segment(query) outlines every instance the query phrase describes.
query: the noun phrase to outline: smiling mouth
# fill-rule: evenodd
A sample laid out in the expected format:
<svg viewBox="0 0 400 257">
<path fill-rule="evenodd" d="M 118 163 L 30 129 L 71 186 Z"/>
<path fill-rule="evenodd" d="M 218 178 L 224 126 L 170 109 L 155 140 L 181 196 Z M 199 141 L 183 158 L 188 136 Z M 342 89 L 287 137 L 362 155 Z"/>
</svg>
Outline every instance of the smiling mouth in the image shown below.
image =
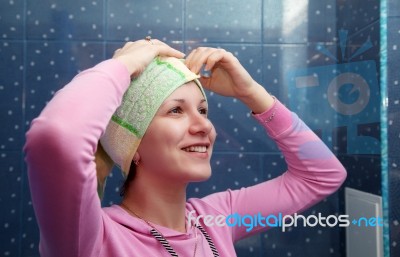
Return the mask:
<svg viewBox="0 0 400 257">
<path fill-rule="evenodd" d="M 192 152 L 205 153 L 207 151 L 207 147 L 205 146 L 191 146 L 189 147 L 181 149 L 187 152 Z"/>
</svg>

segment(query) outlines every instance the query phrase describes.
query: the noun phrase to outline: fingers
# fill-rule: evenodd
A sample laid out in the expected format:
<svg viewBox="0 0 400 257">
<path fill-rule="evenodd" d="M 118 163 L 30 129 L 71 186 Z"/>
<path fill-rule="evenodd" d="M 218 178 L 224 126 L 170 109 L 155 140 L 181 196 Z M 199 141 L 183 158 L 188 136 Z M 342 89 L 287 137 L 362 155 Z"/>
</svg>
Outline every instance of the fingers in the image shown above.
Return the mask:
<svg viewBox="0 0 400 257">
<path fill-rule="evenodd" d="M 184 58 L 185 54 L 182 52 L 171 47 L 165 43 L 156 39 L 155 40 L 151 40 L 152 44 L 156 49 L 157 53 L 157 55 L 163 56 L 167 56 L 179 58 Z"/>
<path fill-rule="evenodd" d="M 209 71 L 213 69 L 217 64 L 228 60 L 233 55 L 223 49 L 212 48 L 204 47 L 199 47 L 191 52 L 186 59 L 185 63 L 190 70 L 196 74 L 200 73 L 203 66 L 205 71 Z"/>
<path fill-rule="evenodd" d="M 127 42 L 122 48 L 118 49 L 114 52 L 113 58 L 118 60 L 126 66 L 132 77 L 137 77 L 156 56 L 167 56 L 179 58 L 184 58 L 185 54 L 156 39 L 151 39 L 147 37 L 144 39 L 132 42 Z"/>
<path fill-rule="evenodd" d="M 184 53 L 171 47 L 165 43 L 159 40 L 146 37 L 146 39 L 136 41 L 132 42 L 127 42 L 123 47 L 116 50 L 113 57 L 116 57 L 122 54 L 133 51 L 137 49 L 150 53 L 151 53 L 155 56 L 154 57 L 158 55 L 165 56 L 169 56 L 178 58 L 182 58 L 186 55 Z"/>
</svg>

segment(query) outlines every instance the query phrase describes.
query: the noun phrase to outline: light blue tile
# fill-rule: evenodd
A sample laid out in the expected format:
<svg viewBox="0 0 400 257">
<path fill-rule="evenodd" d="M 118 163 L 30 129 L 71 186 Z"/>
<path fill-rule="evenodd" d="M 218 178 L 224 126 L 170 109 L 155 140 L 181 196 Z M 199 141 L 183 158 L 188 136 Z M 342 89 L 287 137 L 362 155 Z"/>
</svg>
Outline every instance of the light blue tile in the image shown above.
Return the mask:
<svg viewBox="0 0 400 257">
<path fill-rule="evenodd" d="M 42 0 L 39 5 L 36 1 L 26 1 L 27 5 L 26 16 L 26 22 L 27 38 L 31 39 L 46 40 L 50 39 L 65 40 L 92 40 L 99 41 L 104 40 L 104 10 L 103 1 L 88 1 L 88 0 L 76 2 L 59 0 Z"/>
<path fill-rule="evenodd" d="M 0 42 L 0 69 L 2 72 L 3 76 L 0 76 L 0 119 L 3 123 L 0 127 L 0 151 L 9 150 L 19 150 L 22 148 L 23 136 L 22 134 L 23 130 L 22 122 L 23 124 L 23 86 L 24 82 L 23 77 L 24 62 L 23 49 L 23 44 L 18 42 L 8 41 Z"/>
<path fill-rule="evenodd" d="M 324 1 L 302 1 L 284 0 L 282 1 L 268 0 L 263 2 L 264 13 L 263 22 L 264 43 L 280 44 L 287 43 L 331 42 L 333 42 L 336 36 L 336 3 L 334 0 Z"/>
<path fill-rule="evenodd" d="M 28 44 L 27 49 L 26 91 L 26 116 L 27 122 L 30 121 L 38 115 L 45 105 L 53 96 L 56 92 L 68 83 L 80 72 L 93 66 L 103 60 L 104 52 L 102 44 L 81 42 L 67 43 L 43 42 L 33 42 Z"/>
<path fill-rule="evenodd" d="M 106 56 L 105 59 L 113 58 L 112 57 L 113 55 L 116 50 L 123 47 L 126 42 L 122 41 L 118 42 L 108 42 L 106 43 L 105 56 Z M 171 47 L 183 52 L 183 46 L 182 42 L 177 42 L 173 41 L 175 42 L 165 42 Z"/>
<path fill-rule="evenodd" d="M 318 49 L 319 44 L 311 44 L 307 45 L 283 45 L 279 46 L 273 45 L 265 45 L 263 48 L 263 58 L 262 62 L 263 68 L 263 81 L 262 83 L 267 90 L 272 94 L 278 97 L 283 103 L 289 103 L 289 85 L 293 79 L 296 79 L 295 75 L 295 71 L 303 69 L 312 69 L 318 67 L 322 67 L 336 64 L 336 59 L 331 57 L 336 57 L 336 45 L 328 44 L 322 45 L 329 55 L 326 54 Z M 297 108 L 291 108 L 291 110 L 296 112 Z"/>
<path fill-rule="evenodd" d="M 261 43 L 261 0 L 249 0 L 245 2 L 225 0 L 218 1 L 206 0 L 204 1 L 186 0 L 185 22 L 185 36 L 186 40 L 200 43 L 231 42 L 246 43 L 250 42 L 257 43 Z"/>
<path fill-rule="evenodd" d="M 400 1 L 396 0 L 388 0 L 388 16 L 392 17 L 396 17 L 400 16 Z"/>
<path fill-rule="evenodd" d="M 128 41 L 142 39 L 149 35 L 160 40 L 169 42 L 176 41 L 182 41 L 183 22 L 182 13 L 183 10 L 182 1 L 178 0 L 166 1 L 154 1 L 125 0 L 121 1 L 108 1 L 107 18 L 107 40 Z"/>
</svg>

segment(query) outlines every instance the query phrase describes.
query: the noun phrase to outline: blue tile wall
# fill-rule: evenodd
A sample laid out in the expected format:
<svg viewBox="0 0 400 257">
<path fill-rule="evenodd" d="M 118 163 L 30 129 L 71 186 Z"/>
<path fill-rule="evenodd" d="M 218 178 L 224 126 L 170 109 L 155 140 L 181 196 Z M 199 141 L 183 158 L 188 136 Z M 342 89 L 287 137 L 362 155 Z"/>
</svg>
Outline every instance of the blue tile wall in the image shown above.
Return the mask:
<svg viewBox="0 0 400 257">
<path fill-rule="evenodd" d="M 162 1 L 149 1 L 144 4 L 139 1 L 122 0 L 117 4 L 112 1 L 107 1 L 108 6 L 107 13 L 105 14 L 107 22 L 107 40 L 124 41 L 141 39 L 148 35 L 169 42 L 174 41 L 178 41 L 182 42 L 183 36 L 183 29 L 182 25 L 184 21 L 182 13 L 184 3 L 180 0 Z"/>
<path fill-rule="evenodd" d="M 78 72 L 91 67 L 104 59 L 104 52 L 103 45 L 99 43 L 73 42 L 52 42 L 54 41 L 33 42 L 29 41 L 26 45 L 27 50 L 26 57 L 26 76 L 25 93 L 26 97 L 25 108 L 27 125 L 29 125 L 28 121 L 30 121 L 38 115 L 45 105 L 54 94 L 58 90 L 71 80 Z"/>
<path fill-rule="evenodd" d="M 21 163 L 22 154 L 18 152 L 6 151 L 0 151 L 0 165 L 1 169 L 0 176 L 0 203 L 2 207 L 0 214 L 0 241 L 1 239 L 0 247 L 2 256 L 19 256 L 20 250 L 20 242 L 21 234 L 24 233 L 24 229 L 21 223 L 21 214 L 23 211 L 20 204 L 23 198 L 21 191 L 22 185 L 22 161 Z"/>
<path fill-rule="evenodd" d="M 245 2 L 225 0 L 216 1 L 210 0 L 199 1 L 191 0 L 187 0 L 185 17 L 186 22 L 185 27 L 185 40 L 205 43 L 210 42 L 260 43 L 261 37 L 262 1 L 258 0 L 249 0 Z"/>
<path fill-rule="evenodd" d="M 37 1 L 26 1 L 26 38 L 29 40 L 102 40 L 104 36 L 104 32 L 103 28 L 104 24 L 104 1 L 93 1 L 85 0 L 78 3 L 70 1 L 54 0 L 41 0 L 39 5 Z"/>
<path fill-rule="evenodd" d="M 396 256 L 400 254 L 399 246 L 400 244 L 400 205 L 399 201 L 400 197 L 400 157 L 392 153 L 393 157 L 389 158 L 388 162 L 389 166 L 389 187 L 390 191 L 389 196 L 390 211 L 389 215 L 390 237 L 390 252 L 391 256 Z"/>
<path fill-rule="evenodd" d="M 400 29 L 400 2 L 396 0 L 388 0 L 388 35 L 387 39 L 388 59 L 387 68 L 388 66 L 387 80 L 388 110 L 387 108 L 388 124 L 388 147 L 389 189 L 389 215 L 390 237 L 390 252 L 391 256 L 400 256 L 400 190 L 400 148 L 399 144 L 400 136 L 400 126 L 399 122 L 400 118 L 400 75 L 399 71 L 400 63 Z"/>
<path fill-rule="evenodd" d="M 297 1 L 293 0 L 285 1 L 265 0 L 267 1 L 263 1 L 263 11 L 264 9 L 263 20 L 264 29 L 263 37 L 264 43 L 278 44 L 289 43 L 293 43 L 298 44 L 312 42 L 333 42 L 336 37 L 336 0 L 320 1 Z"/>
<path fill-rule="evenodd" d="M 0 13 L 0 37 L 2 40 L 13 39 L 23 39 L 24 33 L 24 22 L 25 18 L 24 13 L 24 1 L 0 1 L 0 10 L 2 10 Z"/>
<path fill-rule="evenodd" d="M 388 13 L 389 17 L 393 17 L 398 16 L 396 17 L 400 16 L 400 2 L 395 0 L 390 0 L 386 3 L 388 3 Z"/>
<path fill-rule="evenodd" d="M 293 227 L 284 232 L 279 229 L 272 229 L 261 235 L 262 239 L 262 246 L 266 254 L 261 256 L 300 256 L 304 257 L 331 256 L 339 257 L 344 256 L 342 249 L 340 237 L 341 232 L 339 228 L 315 227 L 316 228 L 306 230 L 301 227 Z M 331 214 L 338 214 L 339 206 L 339 196 L 337 192 L 302 214 L 305 215 L 318 215 L 318 213 L 327 216 Z M 299 243 L 303 245 L 299 250 Z"/>
<path fill-rule="evenodd" d="M 22 108 L 23 102 L 24 70 L 24 65 L 23 44 L 18 42 L 6 41 L 0 42 L 0 64 L 2 76 L 0 76 L 0 117 L 3 122 L 0 128 L 0 150 L 15 151 L 19 151 L 23 144 L 23 112 Z"/>
<path fill-rule="evenodd" d="M 379 13 L 380 5 L 380 0 L 366 0 L 362 1 L 352 0 L 343 0 L 338 2 L 338 15 L 337 13 L 338 21 L 338 28 L 348 28 L 350 33 L 353 34 L 358 31 L 363 29 L 370 24 L 379 20 L 380 12 Z"/>
<path fill-rule="evenodd" d="M 68 1 L 58 0 L 6 0 L 0 2 L 0 114 L 2 125 L 0 129 L 0 203 L 5 207 L 0 212 L 0 256 L 38 256 L 39 231 L 35 221 L 22 152 L 25 133 L 32 119 L 36 117 L 55 92 L 71 80 L 77 73 L 111 57 L 114 51 L 127 41 L 141 39 L 148 35 L 162 40 L 187 53 L 198 46 L 222 47 L 232 52 L 256 80 L 289 106 L 317 132 L 335 152 L 348 170 L 350 176 L 345 185 L 380 195 L 380 154 L 351 154 L 347 152 L 349 144 L 360 148 L 365 145 L 352 141 L 343 128 L 337 128 L 337 117 L 328 112 L 323 120 L 335 127 L 330 136 L 324 138 L 323 130 L 314 125 L 317 119 L 303 107 L 312 104 L 326 103 L 325 94 L 318 98 L 310 89 L 295 95 L 292 86 L 299 71 L 316 71 L 320 68 L 334 73 L 346 62 L 374 61 L 379 71 L 379 0 L 322 0 L 264 0 L 234 1 L 228 0 L 210 1 L 181 0 L 157 1 L 123 0 L 119 1 L 99 0 Z M 235 99 L 228 99 L 209 93 L 210 115 L 218 134 L 212 161 L 213 175 L 207 183 L 194 183 L 188 187 L 188 197 L 199 197 L 228 188 L 233 189 L 251 185 L 280 175 L 286 168 L 286 164 L 274 142 L 267 137 L 263 129 L 251 116 L 246 107 Z M 305 257 L 321 256 L 340 257 L 345 256 L 344 229 L 304 228 L 298 227 L 285 232 L 275 229 L 240 241 L 235 245 L 238 256 Z M 391 195 L 391 249 L 394 256 L 399 256 L 399 196 L 400 167 L 399 130 L 399 62 L 399 0 L 389 0 L 390 27 L 389 46 L 389 124 Z M 328 215 L 343 213 L 343 188 L 336 193 L 305 212 L 305 214 L 324 213 Z M 103 206 L 120 202 L 119 190 L 123 179 L 118 169 L 114 169 L 108 180 Z M 375 140 L 380 128 L 378 123 L 358 128 L 361 134 L 373 138 L 371 147 L 379 147 L 379 140 Z M 348 39 L 343 60 L 339 34 L 342 29 L 348 32 Z M 372 47 L 349 60 L 369 39 Z M 371 78 L 379 77 L 379 73 L 372 73 Z M 360 120 L 349 120 L 358 124 Z"/>
</svg>

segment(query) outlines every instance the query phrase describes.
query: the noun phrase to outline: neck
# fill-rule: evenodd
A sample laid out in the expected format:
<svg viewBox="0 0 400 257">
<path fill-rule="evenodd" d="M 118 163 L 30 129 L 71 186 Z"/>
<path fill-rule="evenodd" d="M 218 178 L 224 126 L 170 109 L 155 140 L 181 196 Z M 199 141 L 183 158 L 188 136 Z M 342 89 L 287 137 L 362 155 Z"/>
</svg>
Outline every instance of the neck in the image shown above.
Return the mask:
<svg viewBox="0 0 400 257">
<path fill-rule="evenodd" d="M 186 200 L 186 184 L 182 185 L 173 182 L 169 183 L 162 179 L 156 179 L 153 177 L 145 176 L 141 176 L 142 172 L 138 172 L 136 177 L 130 184 L 122 203 L 127 208 L 141 218 L 151 223 L 163 226 L 181 232 L 186 232 L 185 210 Z"/>
</svg>

